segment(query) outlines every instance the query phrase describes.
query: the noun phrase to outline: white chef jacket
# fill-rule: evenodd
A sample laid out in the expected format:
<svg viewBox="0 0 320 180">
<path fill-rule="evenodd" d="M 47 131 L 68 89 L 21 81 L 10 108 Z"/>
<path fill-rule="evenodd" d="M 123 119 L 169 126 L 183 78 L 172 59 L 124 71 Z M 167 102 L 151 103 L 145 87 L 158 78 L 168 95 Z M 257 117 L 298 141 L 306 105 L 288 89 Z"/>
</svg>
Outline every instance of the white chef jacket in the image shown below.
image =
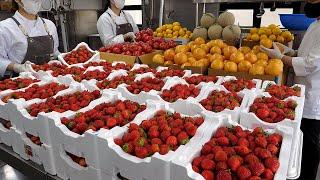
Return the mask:
<svg viewBox="0 0 320 180">
<path fill-rule="evenodd" d="M 3 77 L 6 71 L 7 67 L 10 63 L 21 63 L 24 59 L 27 52 L 28 43 L 27 38 L 23 33 L 14 20 L 9 18 L 0 22 L 0 77 Z M 14 16 L 17 20 L 23 27 L 27 33 L 29 37 L 44 36 L 48 34 L 41 19 L 38 16 L 37 20 L 31 20 L 27 19 L 21 15 L 17 10 Z M 53 37 L 54 43 L 54 56 L 57 57 L 60 53 L 58 49 L 59 43 L 57 31 L 55 24 L 51 20 L 43 19 L 47 25 L 49 32 Z"/>
<path fill-rule="evenodd" d="M 310 26 L 306 32 L 298 50 L 298 57 L 293 58 L 292 62 L 296 77 L 295 78 L 295 83 L 301 84 L 305 85 L 306 89 L 306 96 L 303 115 L 304 118 L 320 120 L 320 20 L 318 20 L 310 25 Z"/>
<path fill-rule="evenodd" d="M 116 35 L 116 25 L 116 24 L 121 25 L 120 24 L 130 23 L 132 26 L 134 34 L 135 32 L 136 34 L 139 30 L 137 25 L 130 14 L 123 11 L 121 11 L 120 16 L 116 15 L 109 7 L 106 12 L 101 15 L 97 23 L 97 27 L 100 37 L 101 40 L 104 45 L 107 45 L 119 43 L 123 43 L 124 39 L 123 35 Z M 127 18 L 129 22 L 127 22 L 126 18 L 127 16 Z M 113 19 L 109 16 L 112 15 Z M 116 23 L 115 25 L 114 21 L 114 19 Z"/>
</svg>

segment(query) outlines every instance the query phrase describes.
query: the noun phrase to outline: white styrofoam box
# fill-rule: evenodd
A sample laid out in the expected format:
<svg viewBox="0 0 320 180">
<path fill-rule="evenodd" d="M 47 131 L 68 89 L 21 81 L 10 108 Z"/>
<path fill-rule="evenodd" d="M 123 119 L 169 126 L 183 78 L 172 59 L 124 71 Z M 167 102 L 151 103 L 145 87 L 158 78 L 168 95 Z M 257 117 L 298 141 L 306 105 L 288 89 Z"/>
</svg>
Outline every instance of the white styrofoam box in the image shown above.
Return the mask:
<svg viewBox="0 0 320 180">
<path fill-rule="evenodd" d="M 81 166 L 75 162 L 64 152 L 60 151 L 61 152 L 55 151 L 54 150 L 55 158 L 56 168 L 57 172 L 57 176 L 64 180 L 106 180 L 104 179 L 100 179 L 101 177 L 101 170 L 97 169 L 94 168 L 90 166 L 84 167 Z"/>
<path fill-rule="evenodd" d="M 271 123 L 265 122 L 258 118 L 254 113 L 250 112 L 249 113 L 249 108 L 253 103 L 256 98 L 263 97 L 271 97 L 269 93 L 263 92 L 257 92 L 253 94 L 252 93 L 249 100 L 247 108 L 243 110 L 240 114 L 240 124 L 248 128 L 262 127 L 266 129 L 274 129 L 278 127 L 278 126 L 282 126 L 289 127 L 293 129 L 293 139 L 291 152 L 293 155 L 293 153 L 298 146 L 298 141 L 302 116 L 303 109 L 304 105 L 304 100 L 298 97 L 290 97 L 285 100 L 285 101 L 290 99 L 296 101 L 298 105 L 297 106 L 295 110 L 295 120 L 285 119 L 283 121 L 276 123 Z M 290 157 L 290 163 L 291 165 L 294 158 L 295 157 Z"/>
<path fill-rule="evenodd" d="M 99 61 L 100 59 L 100 53 L 98 51 L 94 51 L 89 47 L 87 43 L 83 42 L 79 43 L 72 51 L 75 51 L 81 47 L 84 46 L 92 53 L 94 53 L 92 57 L 87 61 L 84 63 L 79 63 L 82 64 L 86 64 L 93 61 Z M 64 59 L 65 56 L 71 52 L 67 52 L 69 53 L 63 53 L 58 56 L 58 60 L 62 62 L 62 64 L 64 64 L 68 66 L 77 66 L 77 64 L 75 64 L 69 65 Z"/>
<path fill-rule="evenodd" d="M 299 142 L 297 148 L 295 148 L 295 152 L 290 156 L 294 156 L 294 160 L 289 164 L 289 167 L 287 175 L 287 179 L 298 179 L 301 173 L 301 167 L 302 157 L 303 139 L 303 132 L 300 130 L 299 140 L 296 140 Z"/>
<path fill-rule="evenodd" d="M 38 164 L 43 166 L 46 172 L 50 173 L 52 175 L 56 175 L 56 172 L 55 159 L 52 146 L 49 146 L 45 144 L 37 145 L 32 142 L 26 135 L 26 134 L 19 131 L 12 127 L 15 138 L 16 137 L 14 142 L 12 146 L 14 151 L 19 154 L 22 158 L 26 160 L 30 160 Z"/>
<path fill-rule="evenodd" d="M 267 86 L 274 85 L 278 85 L 273 81 L 264 81 L 262 85 L 262 90 L 265 91 L 267 91 L 265 90 L 269 87 Z M 303 98 L 305 97 L 305 86 L 300 84 L 295 84 L 292 86 L 290 87 L 300 87 L 301 91 L 300 93 L 300 97 Z"/>
<path fill-rule="evenodd" d="M 255 88 L 251 89 L 251 91 L 256 91 L 261 89 L 262 84 L 262 80 L 258 79 L 252 79 L 252 81 L 256 84 Z M 226 76 L 224 78 L 223 76 L 223 80 L 220 82 L 221 86 L 224 82 L 233 81 L 231 80 L 236 80 L 239 78 L 232 76 Z M 247 91 L 250 89 L 243 89 L 245 90 L 241 90 L 243 91 Z"/>
<path fill-rule="evenodd" d="M 13 136 L 13 132 L 12 128 L 8 129 L 6 127 L 5 128 L 1 122 L 0 125 L 0 143 L 2 143 L 8 146 L 12 146 L 12 145 L 14 141 L 15 136 Z"/>
<path fill-rule="evenodd" d="M 237 122 L 239 121 L 240 117 L 240 112 L 244 109 L 245 109 L 251 95 L 250 91 L 242 91 L 237 93 L 238 96 L 243 98 L 241 103 L 240 107 L 237 107 L 233 110 L 228 109 L 224 109 L 223 111 L 217 113 L 210 111 L 206 110 L 200 103 L 202 100 L 207 98 L 211 93 L 211 92 L 215 90 L 220 91 L 229 92 L 224 86 L 220 85 L 215 85 L 212 83 L 208 83 L 206 87 L 203 89 L 205 89 L 204 93 L 202 93 L 200 97 L 195 100 L 189 99 L 195 103 L 193 104 L 188 105 L 190 111 L 200 111 L 197 109 L 202 109 L 200 110 L 205 111 L 210 114 L 229 114 L 231 115 L 233 120 Z"/>
<path fill-rule="evenodd" d="M 142 68 L 149 68 L 149 66 L 145 64 L 134 64 L 134 65 L 130 71 L 132 71 Z"/>
<path fill-rule="evenodd" d="M 176 151 L 169 151 L 169 153 L 165 155 L 161 155 L 158 153 L 153 154 L 151 157 L 147 157 L 143 159 L 131 155 L 124 152 L 120 147 L 114 143 L 114 138 L 121 138 L 126 131 L 127 133 L 128 127 L 115 127 L 113 133 L 106 130 L 100 130 L 98 137 L 98 151 L 100 163 L 100 167 L 105 179 L 111 179 L 116 176 L 117 173 L 119 173 L 124 177 L 129 179 L 140 180 L 148 179 L 149 180 L 153 180 L 160 179 L 158 180 L 170 179 L 170 161 L 183 152 L 187 147 L 191 147 L 198 143 L 199 139 L 212 129 L 214 123 L 211 116 L 203 113 L 199 111 L 196 116 L 201 116 L 205 118 L 204 122 L 197 130 L 195 136 L 191 138 L 189 142 L 185 145 L 181 145 Z M 158 110 L 165 110 L 171 112 L 181 112 L 175 111 L 169 107 L 165 104 L 158 102 L 150 103 L 150 108 L 146 110 L 142 113 L 138 114 L 133 122 L 139 125 L 144 120 L 152 118 Z M 186 116 L 182 114 L 183 117 Z"/>
<path fill-rule="evenodd" d="M 35 103 L 45 102 L 46 100 L 35 99 L 28 101 L 23 100 L 25 99 L 19 99 L 14 101 L 10 100 L 7 104 L 9 111 L 8 110 L 9 115 L 9 119 L 10 119 L 14 127 L 19 131 L 23 133 L 27 132 L 28 133 L 35 136 L 40 137 L 41 141 L 42 142 L 48 145 L 52 145 L 52 140 L 49 133 L 49 127 L 48 122 L 45 115 L 51 113 L 45 113 L 43 112 L 39 113 L 37 117 L 33 117 L 28 113 L 27 108 L 31 105 Z M 80 84 L 76 84 L 78 85 L 71 86 L 67 89 L 59 92 L 54 96 L 53 97 L 55 98 L 59 96 L 63 96 L 65 95 L 72 94 L 79 91 L 81 92 L 86 90 L 93 91 L 94 89 L 93 90 L 89 89 Z M 73 112 L 69 110 L 65 112 Z"/>
<path fill-rule="evenodd" d="M 171 164 L 171 179 L 173 180 L 178 179 L 191 180 L 204 180 L 204 178 L 199 174 L 193 171 L 191 163 L 194 158 L 200 155 L 202 147 L 205 143 L 209 141 L 214 134 L 217 128 L 222 127 L 228 127 L 240 125 L 232 120 L 230 115 L 217 117 L 216 123 L 218 120 L 217 126 L 214 126 L 215 129 L 213 131 L 209 132 L 199 141 L 197 145 L 188 148 L 183 152 L 174 158 Z M 275 129 L 265 131 L 268 133 L 277 133 L 281 134 L 283 138 L 279 156 L 280 166 L 274 177 L 275 180 L 282 180 L 286 179 L 286 176 L 289 164 L 290 151 L 292 144 L 292 128 L 288 127 L 279 126 Z"/>
<path fill-rule="evenodd" d="M 180 78 L 191 76 L 192 75 L 192 71 L 190 70 L 182 70 L 186 73 Z M 157 72 L 161 72 L 165 70 L 169 69 L 169 67 L 166 67 L 160 66 L 156 68 Z"/>
</svg>

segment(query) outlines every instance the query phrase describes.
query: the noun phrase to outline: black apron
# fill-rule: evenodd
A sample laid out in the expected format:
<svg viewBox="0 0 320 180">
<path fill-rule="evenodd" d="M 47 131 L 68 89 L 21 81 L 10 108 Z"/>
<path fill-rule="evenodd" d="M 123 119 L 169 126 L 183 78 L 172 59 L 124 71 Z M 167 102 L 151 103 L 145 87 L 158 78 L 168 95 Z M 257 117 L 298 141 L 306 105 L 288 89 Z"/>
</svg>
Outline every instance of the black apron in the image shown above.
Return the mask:
<svg viewBox="0 0 320 180">
<path fill-rule="evenodd" d="M 121 24 L 117 24 L 115 20 L 111 15 L 111 14 L 107 12 L 112 20 L 113 20 L 114 24 L 116 24 L 116 30 L 115 34 L 118 35 L 124 35 L 130 32 L 133 32 L 133 28 L 131 24 L 130 24 L 126 15 L 124 12 L 120 12 L 124 14 L 125 20 L 126 18 L 127 23 Z"/>
</svg>

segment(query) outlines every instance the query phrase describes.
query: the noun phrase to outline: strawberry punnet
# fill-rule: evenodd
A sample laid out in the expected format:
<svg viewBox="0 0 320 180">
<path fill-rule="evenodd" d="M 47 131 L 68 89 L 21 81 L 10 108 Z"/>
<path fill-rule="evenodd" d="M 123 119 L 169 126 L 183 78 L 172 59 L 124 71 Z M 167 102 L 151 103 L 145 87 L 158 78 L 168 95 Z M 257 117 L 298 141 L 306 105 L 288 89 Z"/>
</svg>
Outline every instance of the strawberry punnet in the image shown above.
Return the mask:
<svg viewBox="0 0 320 180">
<path fill-rule="evenodd" d="M 15 90 L 25 88 L 29 86 L 31 84 L 37 82 L 39 82 L 39 80 L 28 78 L 18 78 L 16 79 L 8 79 L 1 81 L 0 82 L 0 93 L 1 91 L 10 90 Z"/>
<path fill-rule="evenodd" d="M 162 94 L 161 95 L 162 99 L 168 102 L 174 102 L 181 98 L 182 99 L 186 99 L 189 97 L 194 97 L 194 98 L 198 96 L 200 92 L 200 88 L 199 90 L 195 85 L 188 85 L 178 84 L 172 87 L 168 90 L 168 89 L 163 90 Z"/>
<path fill-rule="evenodd" d="M 152 90 L 158 91 L 162 91 L 161 90 L 164 85 L 165 84 L 163 80 L 155 78 L 147 77 L 145 78 L 144 78 L 139 81 L 133 82 L 128 86 L 125 88 L 129 89 L 127 90 L 134 94 L 139 94 L 141 91 L 148 92 Z"/>
<path fill-rule="evenodd" d="M 88 61 L 88 60 L 95 54 L 91 52 L 84 46 L 80 47 L 78 49 L 71 52 L 67 54 L 64 58 L 65 61 L 69 64 L 73 64 L 84 63 Z"/>
<path fill-rule="evenodd" d="M 187 83 L 195 85 L 201 84 L 199 83 L 204 82 L 206 83 L 211 82 L 216 83 L 218 79 L 216 76 L 209 76 L 200 75 L 196 76 L 187 77 L 183 78 L 185 79 Z"/>
<path fill-rule="evenodd" d="M 130 85 L 134 80 L 135 78 L 132 76 L 118 76 L 116 77 L 111 80 L 106 79 L 102 81 L 96 83 L 97 87 L 100 89 L 115 89 L 121 84 L 126 84 Z"/>
<path fill-rule="evenodd" d="M 44 71 L 54 70 L 58 69 L 62 69 L 62 70 L 66 68 L 67 68 L 67 66 L 59 63 L 45 63 L 47 64 L 39 65 L 33 64 L 32 66 L 33 70 L 37 72 L 41 70 Z"/>
<path fill-rule="evenodd" d="M 279 149 L 281 148 L 282 136 L 276 133 L 267 135 L 261 128 L 257 128 L 252 131 L 244 130 L 239 126 L 236 126 L 231 128 L 221 127 L 217 129 L 211 140 L 204 144 L 199 156 L 194 158 L 191 164 L 194 171 L 202 175 L 206 180 L 211 179 L 230 180 L 234 178 L 237 179 L 273 179 L 274 175 L 277 171 L 280 165 L 278 157 L 279 155 L 279 151 L 273 154 L 266 148 L 272 145 Z"/>
<path fill-rule="evenodd" d="M 300 97 L 301 95 L 301 88 L 297 86 L 292 87 L 288 87 L 283 85 L 271 85 L 266 88 L 266 91 L 272 96 L 278 98 L 278 99 L 283 100 L 291 96 L 295 96 Z"/>
<path fill-rule="evenodd" d="M 228 91 L 233 92 L 238 92 L 244 89 L 251 89 L 255 88 L 256 85 L 254 81 L 250 80 L 240 79 L 236 79 L 238 80 L 233 80 L 227 81 L 222 84 Z"/>
<path fill-rule="evenodd" d="M 177 69 L 173 69 L 169 68 L 167 69 L 166 69 L 156 73 L 155 76 L 158 78 L 172 77 L 176 76 L 181 77 L 183 77 L 185 74 L 184 70 Z"/>
<path fill-rule="evenodd" d="M 167 154 L 171 150 L 175 151 L 180 145 L 185 145 L 195 134 L 197 129 L 205 120 L 201 117 L 192 118 L 190 117 L 181 117 L 180 113 L 175 113 L 171 114 L 164 111 L 158 111 L 155 116 L 148 120 L 144 120 L 140 125 L 134 124 L 135 123 L 130 124 L 128 131 L 122 136 L 121 140 L 117 138 L 115 139 L 115 143 L 121 146 L 124 151 L 132 155 L 136 156 L 140 158 L 144 158 L 152 155 L 157 152 L 163 155 Z"/>
</svg>

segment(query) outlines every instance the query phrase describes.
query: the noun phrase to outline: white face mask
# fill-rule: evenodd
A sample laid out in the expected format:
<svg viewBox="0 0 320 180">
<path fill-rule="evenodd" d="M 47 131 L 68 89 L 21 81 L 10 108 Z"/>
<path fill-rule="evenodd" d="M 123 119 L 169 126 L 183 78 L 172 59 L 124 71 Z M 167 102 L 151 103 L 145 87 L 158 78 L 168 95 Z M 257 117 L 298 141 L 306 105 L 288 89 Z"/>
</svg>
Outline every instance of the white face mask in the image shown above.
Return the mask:
<svg viewBox="0 0 320 180">
<path fill-rule="evenodd" d="M 38 14 L 39 10 L 40 11 L 42 3 L 42 0 L 21 0 L 22 5 L 21 5 L 22 7 L 27 13 L 35 15 Z"/>
<path fill-rule="evenodd" d="M 115 6 L 119 9 L 123 9 L 125 5 L 125 0 L 113 0 Z"/>
</svg>

